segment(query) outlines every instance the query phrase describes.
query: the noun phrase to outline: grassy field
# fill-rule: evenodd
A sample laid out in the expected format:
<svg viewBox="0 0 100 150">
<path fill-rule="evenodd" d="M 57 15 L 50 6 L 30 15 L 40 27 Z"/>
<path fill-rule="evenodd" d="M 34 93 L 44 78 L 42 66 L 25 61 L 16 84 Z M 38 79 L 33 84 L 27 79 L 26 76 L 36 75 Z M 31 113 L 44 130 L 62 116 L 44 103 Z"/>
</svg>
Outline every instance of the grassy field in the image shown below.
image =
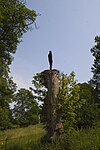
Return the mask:
<svg viewBox="0 0 100 150">
<path fill-rule="evenodd" d="M 25 148 L 26 150 L 30 149 L 29 147 L 35 143 L 37 143 L 44 134 L 46 132 L 43 129 L 43 125 L 39 124 L 38 125 L 30 126 L 26 128 L 11 129 L 11 130 L 4 131 L 0 131 L 0 150 L 3 150 L 6 146 L 6 149 L 12 150 L 11 149 L 15 150 L 16 147 L 16 150 L 19 149 L 17 150 L 21 149 L 22 146 L 24 150 Z"/>
<path fill-rule="evenodd" d="M 1 131 L 0 134 L 0 150 L 100 150 L 100 126 L 97 126 L 97 127 L 85 130 L 73 131 L 71 133 L 63 135 L 58 141 L 58 139 L 51 144 L 44 144 L 46 145 L 41 144 L 40 140 L 41 138 L 45 133 L 45 132 L 43 129 L 43 125 L 39 124 L 39 125 L 30 126 L 26 128 L 12 129 L 13 130 Z"/>
</svg>

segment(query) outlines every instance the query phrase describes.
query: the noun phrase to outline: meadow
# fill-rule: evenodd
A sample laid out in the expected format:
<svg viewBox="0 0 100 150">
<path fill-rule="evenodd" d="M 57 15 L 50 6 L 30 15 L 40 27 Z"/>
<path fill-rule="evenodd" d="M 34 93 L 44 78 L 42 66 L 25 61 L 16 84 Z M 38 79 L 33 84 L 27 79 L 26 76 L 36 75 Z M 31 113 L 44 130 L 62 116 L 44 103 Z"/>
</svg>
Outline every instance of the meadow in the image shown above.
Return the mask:
<svg viewBox="0 0 100 150">
<path fill-rule="evenodd" d="M 0 150 L 8 149 L 11 150 L 15 150 L 19 149 L 17 150 L 24 149 L 22 150 L 26 149 L 26 150 L 30 149 L 33 144 L 34 146 L 34 143 L 36 143 L 40 140 L 41 136 L 43 136 L 45 132 L 43 129 L 43 125 L 39 124 L 37 125 L 31 126 L 24 128 L 13 129 L 2 131 L 0 133 Z"/>
<path fill-rule="evenodd" d="M 45 144 L 41 143 L 41 138 L 45 133 L 44 129 L 42 124 L 38 124 L 38 125 L 31 126 L 24 128 L 13 129 L 5 131 L 0 131 L 0 150 L 100 150 L 100 127 L 99 125 L 93 128 L 87 129 L 83 129 L 75 131 L 75 130 L 72 131 L 63 135 L 63 136 L 58 139 L 55 139 L 55 141 L 52 141 L 54 142 L 50 144 L 46 143 Z"/>
</svg>

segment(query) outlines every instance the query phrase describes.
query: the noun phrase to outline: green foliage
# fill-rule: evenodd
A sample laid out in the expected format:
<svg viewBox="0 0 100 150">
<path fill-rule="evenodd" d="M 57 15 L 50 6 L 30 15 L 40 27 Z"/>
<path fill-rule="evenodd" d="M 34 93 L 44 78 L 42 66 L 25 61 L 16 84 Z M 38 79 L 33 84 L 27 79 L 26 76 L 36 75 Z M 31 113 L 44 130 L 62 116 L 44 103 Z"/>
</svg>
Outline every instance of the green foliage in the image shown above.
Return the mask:
<svg viewBox="0 0 100 150">
<path fill-rule="evenodd" d="M 91 68 L 93 73 L 93 77 L 91 81 L 91 83 L 95 90 L 95 101 L 99 103 L 100 106 L 100 36 L 97 36 L 95 39 L 95 44 L 96 42 L 95 46 L 91 49 L 91 52 L 94 57 L 94 63 L 92 68 Z"/>
<path fill-rule="evenodd" d="M 33 76 L 32 85 L 33 83 L 34 87 L 32 90 L 34 91 L 35 97 L 39 102 L 43 102 L 47 94 L 47 90 L 45 86 L 44 87 L 44 82 L 42 78 L 42 74 L 41 73 L 37 73 L 37 74 Z"/>
<path fill-rule="evenodd" d="M 81 105 L 85 103 L 85 102 L 82 98 L 80 101 L 79 97 L 79 93 L 80 89 L 78 85 L 76 84 L 75 75 L 73 71 L 69 76 L 65 75 L 66 74 L 61 74 L 60 83 L 59 102 L 60 100 L 59 104 L 59 108 L 61 112 L 61 116 L 62 120 L 64 123 L 64 125 L 67 130 L 72 127 L 73 127 L 74 123 L 75 125 L 77 115 L 76 110 L 81 108 L 83 106 Z"/>
<path fill-rule="evenodd" d="M 26 31 L 30 29 L 30 25 L 35 22 L 36 16 L 37 16 L 35 11 L 33 10 L 29 10 L 21 0 L 0 0 L 0 112 L 2 115 L 2 117 L 0 121 L 0 128 L 8 129 L 9 125 L 6 125 L 11 123 L 11 116 L 8 115 L 10 110 L 9 103 L 12 102 L 14 91 L 15 93 L 16 87 L 16 86 L 12 79 L 9 75 L 10 71 L 9 65 L 10 65 L 13 59 L 13 57 L 12 55 L 16 52 L 17 46 L 20 42 L 23 35 Z M 3 118 L 5 119 L 2 119 Z"/>
<path fill-rule="evenodd" d="M 2 78 L 0 84 L 0 106 L 4 107 L 8 107 L 10 102 L 12 102 L 13 94 L 14 93 L 16 88 L 16 84 L 13 82 L 11 78 L 5 79 L 6 78 Z"/>
<path fill-rule="evenodd" d="M 12 78 L 9 77 L 9 67 L 5 64 L 3 64 L 0 60 L 0 129 L 4 129 L 11 128 L 11 113 L 9 104 L 12 102 L 14 91 L 15 93 L 16 88 L 16 84 L 13 82 Z"/>
<path fill-rule="evenodd" d="M 12 55 L 10 55 L 16 52 L 16 50 L 17 46 L 20 41 L 20 39 L 24 33 L 28 30 L 30 25 L 35 21 L 36 17 L 37 16 L 35 11 L 33 10 L 29 10 L 29 9 L 25 7 L 24 3 L 18 0 L 7 0 L 9 1 L 4 0 L 0 0 L 0 34 L 1 32 L 0 39 L 0 59 L 2 58 L 3 63 L 10 64 L 11 64 L 12 60 Z"/>
<path fill-rule="evenodd" d="M 42 105 L 40 105 L 41 109 L 41 118 L 40 116 L 41 119 L 42 124 L 43 122 L 46 123 L 47 121 L 48 111 L 48 109 L 47 106 L 48 108 L 47 103 L 48 103 L 46 99 L 47 93 L 47 88 L 45 86 L 44 81 L 42 77 L 42 73 L 37 73 L 37 74 L 33 76 L 32 85 L 33 83 L 33 89 L 32 90 L 34 91 L 35 99 L 39 101 L 38 102 Z M 45 100 L 45 104 L 44 102 Z"/>
<path fill-rule="evenodd" d="M 21 126 L 27 126 L 31 124 L 37 124 L 39 121 L 39 109 L 38 104 L 34 98 L 34 97 L 31 91 L 30 91 L 26 89 L 20 89 L 20 91 L 19 89 L 17 93 L 16 93 L 14 98 L 15 104 L 13 111 L 13 115 L 15 122 Z"/>
<path fill-rule="evenodd" d="M 6 100 L 8 105 L 8 99 L 10 103 L 11 99 L 11 98 L 16 89 L 16 85 L 13 81 L 11 77 L 9 77 L 10 70 L 8 65 L 2 62 L 0 58 L 0 106 L 6 106 L 5 102 Z M 3 103 L 4 101 L 4 105 Z"/>
<path fill-rule="evenodd" d="M 82 106 L 80 110 L 77 110 L 77 121 L 76 126 L 77 124 L 78 128 L 85 128 L 93 126 L 96 121 L 97 121 L 98 115 L 98 110 L 97 105 L 98 104 L 94 103 L 94 97 L 93 95 L 94 91 L 90 84 L 86 83 L 81 83 L 83 84 L 77 84 L 80 86 L 80 90 L 79 94 L 80 96 L 80 100 L 83 99 L 86 101 L 84 105 Z"/>
<path fill-rule="evenodd" d="M 5 130 L 11 128 L 12 126 L 10 118 L 10 110 L 6 108 L 2 108 L 0 105 L 0 130 Z"/>
</svg>

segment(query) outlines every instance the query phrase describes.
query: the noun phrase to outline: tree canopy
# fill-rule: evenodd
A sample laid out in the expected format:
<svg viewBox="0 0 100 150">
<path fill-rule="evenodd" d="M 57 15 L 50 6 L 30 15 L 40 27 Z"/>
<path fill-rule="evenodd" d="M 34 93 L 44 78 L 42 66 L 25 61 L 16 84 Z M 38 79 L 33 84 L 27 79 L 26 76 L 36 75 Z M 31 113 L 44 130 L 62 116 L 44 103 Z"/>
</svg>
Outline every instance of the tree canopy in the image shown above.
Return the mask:
<svg viewBox="0 0 100 150">
<path fill-rule="evenodd" d="M 16 51 L 17 46 L 18 44 L 21 40 L 22 35 L 29 29 L 31 24 L 35 21 L 36 17 L 37 16 L 35 11 L 27 8 L 26 7 L 24 3 L 18 0 L 0 0 L 0 61 L 4 61 L 2 62 L 8 64 L 11 64 L 12 60 L 12 53 L 13 55 Z"/>
<path fill-rule="evenodd" d="M 30 91 L 26 89 L 23 88 L 19 90 L 18 91 L 15 95 L 14 98 L 15 103 L 13 111 L 13 117 L 16 123 L 21 126 L 27 126 L 31 124 L 35 124 L 39 122 L 39 116 L 38 118 L 39 113 L 39 109 L 38 104 L 34 98 L 34 97 L 31 91 Z"/>
<path fill-rule="evenodd" d="M 74 127 L 74 125 L 76 122 L 77 115 L 76 110 L 79 110 L 85 102 L 85 100 L 84 99 L 80 99 L 80 94 L 79 96 L 80 89 L 79 85 L 78 85 L 76 80 L 75 79 L 75 73 L 73 72 L 71 72 L 69 76 L 64 74 L 61 74 L 60 83 L 59 99 L 60 103 L 59 104 L 59 108 L 61 112 L 61 116 L 62 122 L 64 122 L 65 131 L 67 128 L 67 130 L 71 128 L 69 127 Z"/>
<path fill-rule="evenodd" d="M 91 49 L 91 52 L 94 57 L 94 63 L 92 68 L 91 68 L 93 73 L 93 77 L 91 81 L 91 83 L 95 90 L 95 99 L 98 103 L 99 102 L 100 105 L 100 36 L 96 36 L 98 37 L 95 37 L 95 44 L 96 42 L 95 46 Z"/>
</svg>

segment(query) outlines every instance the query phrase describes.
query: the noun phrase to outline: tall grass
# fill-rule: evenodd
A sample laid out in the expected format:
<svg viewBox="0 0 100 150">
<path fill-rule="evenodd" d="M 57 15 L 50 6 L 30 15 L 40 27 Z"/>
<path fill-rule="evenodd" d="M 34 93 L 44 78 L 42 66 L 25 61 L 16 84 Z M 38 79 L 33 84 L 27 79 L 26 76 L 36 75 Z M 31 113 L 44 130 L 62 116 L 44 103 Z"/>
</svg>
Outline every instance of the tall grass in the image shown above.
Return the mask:
<svg viewBox="0 0 100 150">
<path fill-rule="evenodd" d="M 5 149 L 9 150 L 7 149 L 11 150 L 15 150 L 15 149 L 17 150 L 24 149 L 28 150 L 31 145 L 32 145 L 38 141 L 39 141 L 42 136 L 44 135 L 45 131 L 43 129 L 43 125 L 39 124 L 38 125 L 30 126 L 26 128 L 10 129 L 12 130 L 2 131 L 0 133 L 0 150 L 5 148 L 5 144 L 7 148 Z M 7 139 L 7 144 L 6 142 Z"/>
<path fill-rule="evenodd" d="M 4 150 L 6 147 L 6 150 L 100 150 L 100 128 L 99 126 L 97 127 L 85 130 L 83 129 L 75 131 L 76 130 L 74 130 L 69 133 L 64 134 L 63 136 L 58 139 L 56 139 L 51 143 L 44 143 L 46 144 L 41 143 L 41 138 L 45 133 L 45 132 L 42 125 L 37 125 L 33 126 L 30 126 L 26 128 L 22 128 L 9 130 L 1 132 L 0 133 L 0 138 L 1 140 L 7 138 L 7 144 L 5 148 L 5 144 L 0 144 L 0 150 Z"/>
<path fill-rule="evenodd" d="M 33 145 L 32 150 L 100 150 L 100 128 L 97 128 L 93 129 L 83 130 L 77 131 L 73 130 L 73 131 L 62 136 L 60 139 L 56 139 L 52 144 L 48 144 L 42 145 L 41 144 Z"/>
</svg>

